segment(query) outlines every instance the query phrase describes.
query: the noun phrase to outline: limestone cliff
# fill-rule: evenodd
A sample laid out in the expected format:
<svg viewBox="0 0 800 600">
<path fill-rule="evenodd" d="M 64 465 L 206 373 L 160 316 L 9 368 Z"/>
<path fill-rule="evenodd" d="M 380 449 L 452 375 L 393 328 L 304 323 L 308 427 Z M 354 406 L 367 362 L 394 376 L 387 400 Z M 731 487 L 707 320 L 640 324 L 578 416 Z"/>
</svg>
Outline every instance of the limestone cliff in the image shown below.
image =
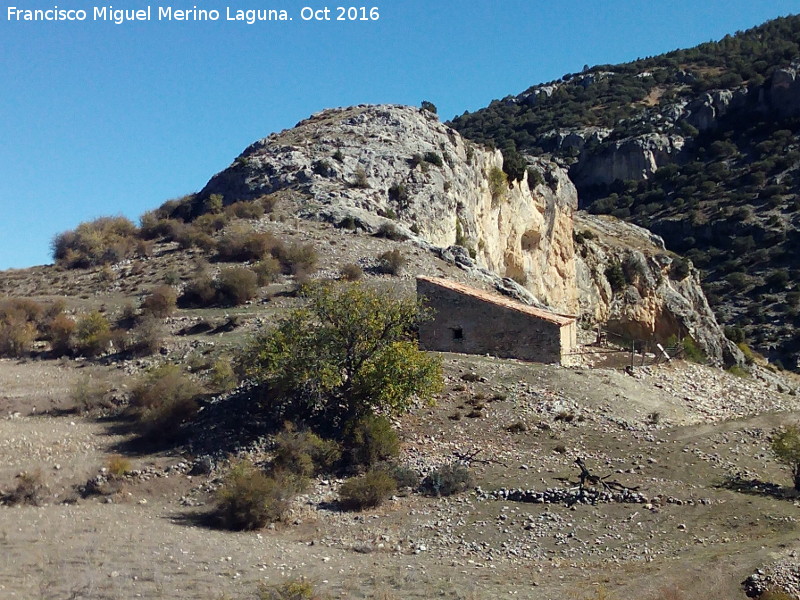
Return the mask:
<svg viewBox="0 0 800 600">
<path fill-rule="evenodd" d="M 663 240 L 647 230 L 611 217 L 590 215 L 580 211 L 576 216 L 575 228 L 577 233 L 576 263 L 581 313 L 584 321 L 604 323 L 609 330 L 622 336 L 640 340 L 666 342 L 672 335 L 679 339 L 690 335 L 712 360 L 721 360 L 726 364 L 742 363 L 743 357 L 740 350 L 725 337 L 702 290 L 698 273 L 690 264 L 665 250 Z"/>
<path fill-rule="evenodd" d="M 468 248 L 479 266 L 515 279 L 541 301 L 561 311 L 574 312 L 577 308 L 572 222 L 578 194 L 563 171 L 545 163 L 537 164 L 543 182 L 530 186 L 527 178 L 508 184 L 502 171 L 503 154 L 468 142 L 429 112 L 407 106 L 363 106 L 322 111 L 287 131 L 274 134 L 251 145 L 229 168 L 214 177 L 198 196 L 198 205 L 211 194 L 222 194 L 226 203 L 273 193 L 287 187 L 303 191 L 307 198 L 299 213 L 301 217 L 353 223 L 372 232 L 391 222 L 409 235 L 443 248 L 457 244 Z"/>
<path fill-rule="evenodd" d="M 377 232 L 382 227 L 395 227 L 417 243 L 521 300 L 581 316 L 584 322 L 606 324 L 623 335 L 648 340 L 690 334 L 715 361 L 733 356 L 704 298 L 695 274 L 675 282 L 666 277 L 671 260 L 653 235 L 634 227 L 580 218 L 580 230 L 598 233 L 591 242 L 581 235 L 580 254 L 576 256 L 573 232 L 578 193 L 564 169 L 553 163 L 529 156 L 530 170 L 521 181 L 509 183 L 503 171 L 503 154 L 467 141 L 429 112 L 405 106 L 363 106 L 322 111 L 292 128 L 253 143 L 227 169 L 212 178 L 196 199 L 196 211 L 211 194 L 222 194 L 225 204 L 292 189 L 301 197 L 296 216 Z M 605 274 L 611 264 L 637 262 L 637 274 L 625 290 L 612 290 Z"/>
</svg>

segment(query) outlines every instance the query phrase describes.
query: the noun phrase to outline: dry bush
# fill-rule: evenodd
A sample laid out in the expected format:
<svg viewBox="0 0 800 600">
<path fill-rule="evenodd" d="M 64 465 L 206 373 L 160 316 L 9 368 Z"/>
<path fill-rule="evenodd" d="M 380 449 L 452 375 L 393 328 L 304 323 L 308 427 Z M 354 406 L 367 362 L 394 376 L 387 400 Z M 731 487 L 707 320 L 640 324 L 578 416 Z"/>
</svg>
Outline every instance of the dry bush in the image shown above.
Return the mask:
<svg viewBox="0 0 800 600">
<path fill-rule="evenodd" d="M 387 473 L 382 470 L 372 470 L 359 477 L 350 478 L 341 485 L 339 492 L 340 502 L 345 509 L 352 510 L 359 510 L 379 506 L 395 492 L 397 487 L 396 481 Z"/>
<path fill-rule="evenodd" d="M 222 230 L 229 222 L 229 216 L 224 213 L 219 214 L 207 213 L 196 218 L 192 223 L 197 229 L 207 234 L 212 234 Z"/>
<path fill-rule="evenodd" d="M 380 225 L 378 230 L 374 235 L 376 237 L 388 239 L 395 241 L 401 241 L 407 239 L 407 236 L 393 223 L 389 222 L 385 222 Z"/>
<path fill-rule="evenodd" d="M 135 254 L 138 229 L 128 218 L 120 217 L 103 217 L 87 222 L 82 223 L 75 229 L 58 234 L 52 241 L 52 252 L 55 263 L 68 268 L 82 268 L 118 262 Z"/>
<path fill-rule="evenodd" d="M 378 257 L 379 261 L 379 270 L 383 273 L 393 275 L 399 275 L 406 264 L 407 260 L 398 248 L 385 252 Z"/>
<path fill-rule="evenodd" d="M 359 265 L 354 263 L 349 263 L 351 264 L 344 265 L 341 270 L 341 276 L 343 280 L 350 281 L 357 281 L 361 279 L 364 274 L 362 269 Z"/>
<path fill-rule="evenodd" d="M 267 256 L 252 267 L 253 272 L 256 273 L 258 285 L 260 286 L 264 286 L 272 282 L 276 281 L 282 272 L 282 268 L 280 262 L 275 258 L 271 256 Z"/>
<path fill-rule="evenodd" d="M 251 462 L 243 460 L 234 464 L 226 475 L 223 485 L 217 493 L 215 509 L 211 515 L 222 528 L 234 530 L 252 530 L 264 528 L 267 524 L 285 519 L 293 499 L 302 489 L 302 483 L 293 477 L 286 476 L 272 477 L 267 475 Z"/>
<path fill-rule="evenodd" d="M 264 205 L 255 201 L 241 201 L 229 205 L 225 210 L 225 214 L 230 217 L 234 217 L 242 219 L 249 219 L 251 220 L 258 219 L 264 215 L 265 211 Z"/>
<path fill-rule="evenodd" d="M 216 282 L 217 299 L 218 303 L 227 306 L 235 306 L 243 304 L 255 297 L 258 291 L 258 277 L 252 270 L 241 267 L 232 267 L 221 271 Z"/>
<path fill-rule="evenodd" d="M 37 334 L 36 326 L 27 320 L 23 312 L 19 310 L 8 309 L 0 312 L 0 356 L 21 357 L 29 353 Z"/>
<path fill-rule="evenodd" d="M 112 337 L 110 324 L 106 317 L 97 310 L 80 318 L 76 324 L 75 335 L 75 343 L 77 352 L 81 355 L 91 357 L 96 356 L 107 350 Z"/>
<path fill-rule="evenodd" d="M 217 292 L 214 281 L 209 275 L 201 274 L 191 281 L 186 287 L 179 300 L 180 306 L 187 308 L 200 308 L 210 306 L 216 303 L 217 299 Z"/>
<path fill-rule="evenodd" d="M 423 481 L 421 485 L 422 491 L 428 495 L 439 497 L 452 495 L 466 491 L 473 485 L 473 479 L 471 474 L 467 468 L 458 464 L 451 464 L 442 466 L 428 474 Z"/>
<path fill-rule="evenodd" d="M 145 356 L 154 354 L 160 351 L 165 335 L 165 327 L 161 320 L 147 314 L 145 317 L 141 319 L 131 332 L 132 336 L 132 341 L 119 348 L 121 350 L 128 349 L 141 356 Z"/>
<path fill-rule="evenodd" d="M 167 364 L 152 370 L 135 385 L 131 393 L 131 407 L 137 419 L 141 433 L 145 437 L 153 439 L 168 440 L 176 437 L 180 425 L 194 416 L 198 409 L 197 401 L 203 391 L 196 382 L 183 373 L 178 366 Z"/>
<path fill-rule="evenodd" d="M 120 477 L 131 471 L 131 464 L 130 460 L 123 456 L 117 454 L 109 457 L 106 463 L 106 469 L 108 473 L 115 477 Z"/>
<path fill-rule="evenodd" d="M 77 411 L 81 413 L 86 413 L 101 408 L 109 408 L 111 404 L 108 399 L 108 395 L 112 388 L 111 384 L 107 380 L 89 375 L 84 375 L 75 382 L 71 388 L 69 397 Z"/>
<path fill-rule="evenodd" d="M 168 285 L 161 285 L 152 290 L 150 294 L 142 303 L 141 307 L 144 314 L 163 319 L 171 315 L 175 311 L 177 300 L 177 295 L 174 289 Z"/>
<path fill-rule="evenodd" d="M 318 255 L 313 245 L 309 244 L 294 243 L 288 246 L 280 245 L 274 249 L 273 254 L 281 263 L 284 273 L 294 275 L 310 275 L 317 269 Z"/>
<path fill-rule="evenodd" d="M 46 334 L 51 343 L 51 350 L 55 356 L 63 356 L 69 354 L 72 350 L 73 333 L 74 333 L 76 326 L 75 320 L 65 314 L 62 313 L 55 316 L 48 324 Z"/>
<path fill-rule="evenodd" d="M 341 449 L 335 441 L 322 439 L 317 435 L 308 431 L 298 432 L 289 427 L 275 436 L 275 454 L 272 465 L 275 471 L 284 471 L 304 477 L 308 477 L 320 473 L 331 473 L 341 458 Z"/>
<path fill-rule="evenodd" d="M 256 261 L 260 260 L 275 248 L 280 242 L 271 234 L 245 230 L 237 227 L 224 236 L 217 245 L 217 259 L 226 262 L 237 262 Z"/>
<path fill-rule="evenodd" d="M 257 600 L 322 600 L 326 597 L 316 592 L 314 585 L 304 579 L 292 579 L 279 584 L 271 585 L 262 584 L 259 588 L 257 594 Z"/>
<path fill-rule="evenodd" d="M 272 194 L 268 195 L 264 195 L 254 201 L 262 205 L 266 213 L 272 213 L 275 209 L 280 200 L 280 196 L 276 194 Z"/>
<path fill-rule="evenodd" d="M 0 500 L 3 504 L 10 505 L 20 505 L 39 506 L 42 502 L 46 491 L 41 470 L 38 469 L 31 472 L 24 472 L 17 475 L 18 482 L 16 487 L 9 492 L 0 496 Z"/>
<path fill-rule="evenodd" d="M 213 237 L 199 228 L 192 225 L 186 225 L 180 232 L 175 239 L 181 249 L 186 249 L 197 248 L 205 252 L 212 252 L 216 247 L 216 242 Z"/>
</svg>

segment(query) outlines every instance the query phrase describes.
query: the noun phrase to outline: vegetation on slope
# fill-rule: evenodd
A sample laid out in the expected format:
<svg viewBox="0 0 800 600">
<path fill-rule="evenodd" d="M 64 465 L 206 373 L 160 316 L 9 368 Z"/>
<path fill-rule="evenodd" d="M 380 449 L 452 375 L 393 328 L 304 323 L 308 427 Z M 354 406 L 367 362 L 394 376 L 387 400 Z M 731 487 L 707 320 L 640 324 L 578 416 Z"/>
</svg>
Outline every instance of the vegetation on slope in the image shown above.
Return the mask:
<svg viewBox="0 0 800 600">
<path fill-rule="evenodd" d="M 704 288 L 718 317 L 741 342 L 742 335 L 777 363 L 793 368 L 800 357 L 800 338 L 794 333 L 800 322 L 800 290 L 794 283 L 800 279 L 798 216 L 800 181 L 800 118 L 765 112 L 761 103 L 774 71 L 800 59 L 800 15 L 773 20 L 759 27 L 692 48 L 615 66 L 601 65 L 544 86 L 536 86 L 517 97 L 493 102 L 488 108 L 453 119 L 452 125 L 467 137 L 502 148 L 506 156 L 551 152 L 566 165 L 577 164 L 609 147 L 609 142 L 644 134 L 674 134 L 684 138 L 685 147 L 649 179 L 579 187 L 581 206 L 595 213 L 610 214 L 648 228 L 664 237 L 670 250 L 686 254 L 704 273 Z M 701 132 L 681 116 L 681 108 L 711 89 L 744 88 L 744 102 Z M 558 145 L 556 133 L 591 127 L 608 128 L 601 137 L 586 136 L 585 146 Z"/>
</svg>

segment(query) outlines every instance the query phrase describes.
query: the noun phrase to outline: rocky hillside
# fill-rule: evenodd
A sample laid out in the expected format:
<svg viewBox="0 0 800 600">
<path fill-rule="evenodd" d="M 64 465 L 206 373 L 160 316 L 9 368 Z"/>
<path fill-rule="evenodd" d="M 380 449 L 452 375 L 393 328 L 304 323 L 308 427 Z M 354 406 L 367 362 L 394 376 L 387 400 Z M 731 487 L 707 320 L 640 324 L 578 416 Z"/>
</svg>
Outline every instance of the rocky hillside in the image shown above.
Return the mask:
<svg viewBox="0 0 800 600">
<path fill-rule="evenodd" d="M 556 310 L 580 315 L 586 324 L 606 323 L 622 335 L 647 340 L 691 335 L 713 359 L 734 362 L 741 358 L 734 346 L 727 342 L 707 305 L 695 273 L 679 264 L 659 241 L 642 243 L 642 234 L 633 227 L 584 224 L 581 237 L 581 253 L 576 256 L 574 240 L 574 217 L 578 195 L 565 170 L 552 161 L 534 159 L 519 181 L 509 177 L 502 153 L 467 141 L 428 110 L 394 106 L 361 106 L 322 111 L 294 127 L 251 144 L 227 169 L 213 177 L 201 192 L 174 211 L 190 219 L 202 213 L 212 197 L 227 204 L 292 191 L 298 200 L 295 216 L 390 237 L 405 237 L 524 300 L 549 306 Z M 609 273 L 622 272 L 624 280 L 609 282 Z M 627 237 L 637 240 L 637 250 L 621 240 Z"/>
<path fill-rule="evenodd" d="M 745 339 L 774 360 L 794 369 L 800 356 L 800 341 L 794 333 L 800 323 L 797 250 L 800 243 L 798 215 L 800 182 L 800 16 L 775 20 L 716 42 L 626 64 L 597 66 L 493 103 L 485 109 L 453 119 L 452 125 L 469 138 L 498 146 L 522 173 L 526 160 L 549 158 L 566 167 L 580 194 L 580 206 L 595 214 L 609 214 L 650 229 L 665 238 L 669 250 L 686 254 L 703 272 L 704 287 L 715 311 L 737 342 Z"/>
</svg>

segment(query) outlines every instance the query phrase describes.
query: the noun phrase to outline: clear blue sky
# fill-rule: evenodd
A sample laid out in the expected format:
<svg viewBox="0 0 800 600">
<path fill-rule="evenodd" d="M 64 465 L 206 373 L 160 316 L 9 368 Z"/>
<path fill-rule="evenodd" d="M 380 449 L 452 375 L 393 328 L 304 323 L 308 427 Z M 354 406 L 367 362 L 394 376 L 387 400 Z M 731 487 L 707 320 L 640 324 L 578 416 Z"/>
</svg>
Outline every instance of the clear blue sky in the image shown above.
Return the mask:
<svg viewBox="0 0 800 600">
<path fill-rule="evenodd" d="M 212 175 L 226 167 L 250 142 L 290 126 L 322 108 L 363 103 L 419 104 L 424 98 L 435 103 L 443 120 L 486 105 L 491 101 L 593 64 L 622 62 L 700 43 L 751 27 L 775 17 L 800 12 L 800 0 L 712 0 L 698 1 L 566 0 L 373 0 L 381 15 L 377 22 L 302 22 L 301 7 L 335 7 L 337 3 L 251 0 L 118 0 L 107 3 L 120 10 L 153 6 L 153 21 L 121 24 L 92 21 L 92 7 L 105 4 L 88 0 L 5 0 L 0 17 L 0 269 L 50 263 L 49 242 L 55 234 L 99 215 L 122 214 L 134 219 L 172 197 L 199 190 Z M 7 6 L 88 10 L 87 22 L 8 22 Z M 286 9 L 294 21 L 247 24 L 225 21 L 225 8 L 263 8 Z M 155 21 L 157 7 L 219 9 L 222 18 L 215 23 Z"/>
</svg>

